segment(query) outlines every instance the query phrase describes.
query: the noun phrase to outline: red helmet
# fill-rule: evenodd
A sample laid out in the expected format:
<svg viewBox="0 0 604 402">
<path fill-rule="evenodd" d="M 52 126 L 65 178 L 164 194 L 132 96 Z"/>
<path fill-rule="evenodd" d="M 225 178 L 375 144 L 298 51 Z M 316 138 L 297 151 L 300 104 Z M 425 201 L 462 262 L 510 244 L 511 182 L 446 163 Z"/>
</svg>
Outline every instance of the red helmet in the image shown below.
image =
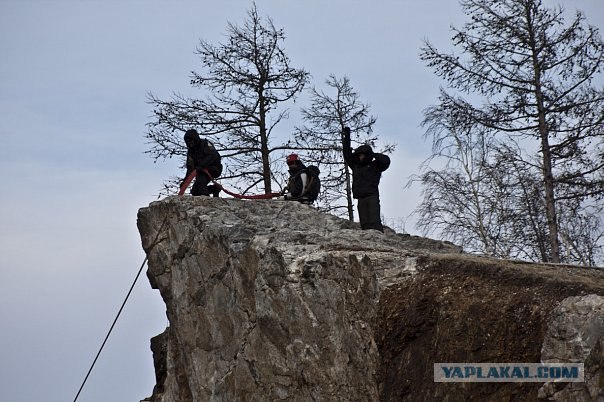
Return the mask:
<svg viewBox="0 0 604 402">
<path fill-rule="evenodd" d="M 288 165 L 291 164 L 296 163 L 294 162 L 299 161 L 299 158 L 297 154 L 291 154 L 286 157 L 286 161 Z"/>
</svg>

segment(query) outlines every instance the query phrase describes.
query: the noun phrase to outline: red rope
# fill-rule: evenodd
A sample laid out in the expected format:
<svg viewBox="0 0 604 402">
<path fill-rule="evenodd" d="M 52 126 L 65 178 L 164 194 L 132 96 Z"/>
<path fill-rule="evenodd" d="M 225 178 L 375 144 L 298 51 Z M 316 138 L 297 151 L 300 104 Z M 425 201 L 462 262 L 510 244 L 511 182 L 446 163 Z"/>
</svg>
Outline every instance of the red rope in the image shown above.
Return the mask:
<svg viewBox="0 0 604 402">
<path fill-rule="evenodd" d="M 178 195 L 182 197 L 184 194 L 187 188 L 191 182 L 196 176 L 197 174 L 196 170 L 193 170 L 185 179 L 185 180 L 181 185 Z"/>
<path fill-rule="evenodd" d="M 281 193 L 274 193 L 255 195 L 245 195 L 234 193 L 224 188 L 220 183 L 216 182 L 209 172 L 204 168 L 203 170 L 208 176 L 212 181 L 215 185 L 219 186 L 219 188 L 227 194 L 239 199 L 268 199 L 276 197 L 281 196 Z M 187 188 L 190 184 L 193 179 L 197 176 L 196 170 L 193 170 L 187 177 L 181 186 L 178 195 L 183 196 Z"/>
</svg>

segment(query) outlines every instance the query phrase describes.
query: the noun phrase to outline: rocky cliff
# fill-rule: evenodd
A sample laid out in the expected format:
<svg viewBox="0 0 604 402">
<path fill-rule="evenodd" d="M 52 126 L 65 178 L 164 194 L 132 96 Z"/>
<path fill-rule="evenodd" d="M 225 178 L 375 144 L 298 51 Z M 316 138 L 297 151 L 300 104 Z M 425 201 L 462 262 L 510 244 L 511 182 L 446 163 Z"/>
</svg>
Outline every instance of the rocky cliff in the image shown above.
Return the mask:
<svg viewBox="0 0 604 402">
<path fill-rule="evenodd" d="M 166 304 L 169 327 L 151 341 L 157 382 L 149 401 L 320 401 L 537 400 L 599 400 L 604 394 L 604 270 L 507 262 L 465 255 L 452 244 L 391 232 L 362 231 L 354 224 L 298 203 L 277 201 L 244 201 L 198 197 L 171 197 L 139 210 L 138 226 L 149 261 L 148 277 L 152 286 L 158 289 Z M 542 361 L 586 362 L 586 382 L 578 384 L 500 383 L 434 383 L 433 364 L 437 362 L 537 362 Z"/>
</svg>

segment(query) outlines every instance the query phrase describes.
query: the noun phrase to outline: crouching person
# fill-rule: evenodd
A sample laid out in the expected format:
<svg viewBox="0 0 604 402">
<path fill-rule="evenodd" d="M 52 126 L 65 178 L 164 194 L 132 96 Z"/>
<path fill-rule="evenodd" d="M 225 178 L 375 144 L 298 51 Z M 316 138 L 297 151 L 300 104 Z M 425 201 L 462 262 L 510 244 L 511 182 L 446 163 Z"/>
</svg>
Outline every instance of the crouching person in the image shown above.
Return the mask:
<svg viewBox="0 0 604 402">
<path fill-rule="evenodd" d="M 184 140 L 187 147 L 187 159 L 185 180 L 194 170 L 198 173 L 191 190 L 192 196 L 208 196 L 211 194 L 217 198 L 221 189 L 218 185 L 208 185 L 212 179 L 219 177 L 223 169 L 220 155 L 211 142 L 201 138 L 196 130 L 190 129 L 184 134 Z"/>
<path fill-rule="evenodd" d="M 320 170 L 315 166 L 310 166 L 306 167 L 304 163 L 300 159 L 297 154 L 289 154 L 286 159 L 289 171 L 289 179 L 286 187 L 283 192 L 285 200 L 290 200 L 308 204 L 312 204 L 317 198 L 319 194 L 321 185 L 319 176 Z"/>
</svg>

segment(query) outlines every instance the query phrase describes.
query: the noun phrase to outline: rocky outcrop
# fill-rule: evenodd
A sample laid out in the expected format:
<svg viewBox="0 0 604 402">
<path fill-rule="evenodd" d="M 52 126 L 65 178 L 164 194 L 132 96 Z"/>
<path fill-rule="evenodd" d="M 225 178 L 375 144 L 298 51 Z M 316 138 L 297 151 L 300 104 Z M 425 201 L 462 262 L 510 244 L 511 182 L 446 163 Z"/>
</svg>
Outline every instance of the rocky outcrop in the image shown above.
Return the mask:
<svg viewBox="0 0 604 402">
<path fill-rule="evenodd" d="M 592 294 L 587 296 L 570 297 L 564 300 L 553 310 L 551 320 L 542 347 L 541 360 L 545 362 L 564 363 L 584 363 L 586 367 L 585 383 L 546 383 L 539 391 L 540 398 L 558 401 L 577 401 L 604 400 L 604 297 Z"/>
<path fill-rule="evenodd" d="M 157 382 L 149 401 L 265 401 L 490 400 L 536 400 L 540 384 L 434 384 L 432 363 L 451 361 L 538 362 L 554 309 L 565 297 L 604 293 L 604 271 L 505 262 L 463 255 L 453 244 L 407 235 L 362 231 L 354 224 L 294 202 L 270 201 L 253 202 L 203 197 L 171 197 L 139 210 L 138 225 L 149 260 L 148 276 L 152 286 L 158 289 L 165 302 L 170 327 L 152 341 Z M 601 349 L 594 343 L 592 357 Z"/>
<path fill-rule="evenodd" d="M 599 314 L 575 314 L 573 309 L 564 311 L 555 308 L 565 305 L 580 295 L 600 295 L 586 297 L 594 301 L 604 295 L 604 270 L 550 265 L 530 264 L 460 255 L 432 255 L 418 263 L 418 273 L 384 290 L 380 297 L 376 342 L 380 353 L 380 397 L 382 401 L 534 401 L 551 396 L 539 391 L 544 383 L 433 383 L 433 364 L 449 362 L 540 363 L 565 346 L 553 346 L 549 339 L 564 331 L 571 333 L 590 333 L 597 339 L 601 329 L 591 321 Z M 577 393 L 570 399 L 550 399 L 558 401 L 600 401 L 604 394 L 604 383 L 601 376 L 593 396 L 583 398 Z M 585 361 L 586 371 L 598 370 L 604 361 L 594 348 L 591 355 L 595 361 Z M 572 383 L 560 383 L 556 387 L 566 387 Z"/>
</svg>

